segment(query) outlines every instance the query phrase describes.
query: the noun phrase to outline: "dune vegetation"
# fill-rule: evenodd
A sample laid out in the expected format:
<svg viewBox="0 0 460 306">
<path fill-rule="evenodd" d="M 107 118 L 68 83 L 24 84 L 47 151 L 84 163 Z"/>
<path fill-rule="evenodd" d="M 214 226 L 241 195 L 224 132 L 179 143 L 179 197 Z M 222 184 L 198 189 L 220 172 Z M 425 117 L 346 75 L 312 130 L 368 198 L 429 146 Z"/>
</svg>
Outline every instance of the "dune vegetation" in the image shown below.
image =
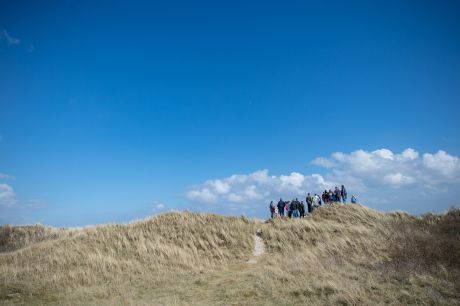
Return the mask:
<svg viewBox="0 0 460 306">
<path fill-rule="evenodd" d="M 0 226 L 0 304 L 42 304 L 67 305 L 84 304 L 107 305 L 246 305 L 359 304 L 460 304 L 460 210 L 453 210 L 441 215 L 428 214 L 417 218 L 402 212 L 382 213 L 360 205 L 340 205 L 319 209 L 304 219 L 277 219 L 264 222 L 243 217 L 231 217 L 200 213 L 180 212 L 165 213 L 126 225 L 111 224 L 77 229 L 57 229 L 38 225 L 24 227 Z M 256 231 L 265 243 L 265 253 L 252 263 L 247 263 L 252 256 Z"/>
</svg>

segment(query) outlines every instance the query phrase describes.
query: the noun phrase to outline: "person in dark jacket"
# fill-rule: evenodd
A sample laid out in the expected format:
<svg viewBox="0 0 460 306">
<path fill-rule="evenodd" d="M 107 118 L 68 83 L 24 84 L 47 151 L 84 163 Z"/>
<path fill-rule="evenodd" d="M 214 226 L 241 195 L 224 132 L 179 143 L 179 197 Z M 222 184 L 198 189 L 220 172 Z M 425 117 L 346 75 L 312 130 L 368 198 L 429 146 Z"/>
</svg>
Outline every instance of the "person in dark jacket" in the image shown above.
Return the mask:
<svg viewBox="0 0 460 306">
<path fill-rule="evenodd" d="M 305 214 L 305 206 L 303 201 L 301 201 L 299 207 L 300 218 L 304 218 Z"/>
<path fill-rule="evenodd" d="M 321 199 L 322 197 L 322 201 L 326 207 L 328 203 L 327 196 L 327 192 L 325 189 L 324 192 L 322 194 Z"/>
<path fill-rule="evenodd" d="M 340 191 L 336 185 L 334 193 L 335 197 L 335 201 L 337 202 L 341 202 L 341 195 Z"/>
<path fill-rule="evenodd" d="M 344 186 L 345 185 L 341 185 L 341 192 L 342 202 L 345 203 L 347 198 L 347 192 Z"/>
<path fill-rule="evenodd" d="M 279 213 L 280 216 L 284 216 L 284 211 L 285 203 L 280 197 L 280 199 L 277 205 Z"/>
<path fill-rule="evenodd" d="M 300 203 L 297 198 L 291 202 L 292 208 L 292 217 L 294 218 L 298 218 L 300 216 L 299 213 L 299 209 Z"/>
<path fill-rule="evenodd" d="M 288 203 L 288 217 L 291 218 L 292 218 L 293 206 L 293 204 L 294 200 L 293 200 L 289 202 Z"/>
<path fill-rule="evenodd" d="M 275 205 L 273 201 L 271 201 L 269 205 L 270 212 L 271 216 L 271 219 L 273 219 L 275 215 Z"/>
<path fill-rule="evenodd" d="M 306 199 L 308 210 L 309 215 L 312 211 L 313 209 L 312 202 L 313 204 L 313 199 L 310 194 L 309 192 L 306 198 Z"/>
</svg>

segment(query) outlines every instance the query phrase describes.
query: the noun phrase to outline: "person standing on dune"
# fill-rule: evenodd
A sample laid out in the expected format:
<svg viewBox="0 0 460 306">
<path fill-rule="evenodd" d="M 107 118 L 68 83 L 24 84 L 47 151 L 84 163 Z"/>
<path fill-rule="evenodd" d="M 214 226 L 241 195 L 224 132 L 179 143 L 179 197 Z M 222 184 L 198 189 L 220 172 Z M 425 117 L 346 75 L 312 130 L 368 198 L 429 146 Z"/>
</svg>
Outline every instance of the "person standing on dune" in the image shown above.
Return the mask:
<svg viewBox="0 0 460 306">
<path fill-rule="evenodd" d="M 292 217 L 294 218 L 298 218 L 299 216 L 299 203 L 297 199 L 297 198 L 291 202 L 292 208 Z"/>
<path fill-rule="evenodd" d="M 287 201 L 286 204 L 286 208 L 285 208 L 288 212 L 287 214 L 290 219 L 292 216 L 292 206 L 293 200 L 291 201 Z"/>
<path fill-rule="evenodd" d="M 299 205 L 299 208 L 300 218 L 304 218 L 305 214 L 305 206 L 303 201 L 301 201 Z"/>
<path fill-rule="evenodd" d="M 351 203 L 356 204 L 357 203 L 357 199 L 355 195 L 353 194 L 351 198 Z"/>
<path fill-rule="evenodd" d="M 347 198 L 347 192 L 344 186 L 345 185 L 341 185 L 341 192 L 342 202 L 345 203 Z"/>
<path fill-rule="evenodd" d="M 275 206 L 273 201 L 271 201 L 269 205 L 269 207 L 271 215 L 271 219 L 273 219 L 275 215 Z"/>
<path fill-rule="evenodd" d="M 321 204 L 320 199 L 320 198 L 316 193 L 313 198 L 313 207 L 316 208 L 320 207 Z"/>
<path fill-rule="evenodd" d="M 279 213 L 280 216 L 284 216 L 284 209 L 285 203 L 280 197 L 280 199 L 277 205 Z"/>
<path fill-rule="evenodd" d="M 327 206 L 328 206 L 327 196 L 327 192 L 325 189 L 324 192 L 322 194 L 321 199 L 322 197 L 322 201 L 326 207 Z"/>
<path fill-rule="evenodd" d="M 311 212 L 312 214 L 313 206 L 312 208 L 313 199 L 310 194 L 309 192 L 306 198 L 306 199 L 308 210 L 309 215 Z"/>
<path fill-rule="evenodd" d="M 330 204 L 331 206 L 334 201 L 334 195 L 331 189 L 329 189 L 328 196 L 328 200 Z"/>
<path fill-rule="evenodd" d="M 334 192 L 335 200 L 335 202 L 341 202 L 341 195 L 340 191 L 336 185 Z"/>
</svg>

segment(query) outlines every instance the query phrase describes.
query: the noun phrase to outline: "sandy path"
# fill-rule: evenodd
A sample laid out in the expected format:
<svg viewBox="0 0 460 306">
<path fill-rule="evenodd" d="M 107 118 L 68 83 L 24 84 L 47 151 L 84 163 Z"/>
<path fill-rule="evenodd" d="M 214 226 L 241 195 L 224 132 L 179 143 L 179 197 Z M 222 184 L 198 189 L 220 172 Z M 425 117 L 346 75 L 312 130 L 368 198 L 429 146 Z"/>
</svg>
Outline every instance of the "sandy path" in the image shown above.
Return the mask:
<svg viewBox="0 0 460 306">
<path fill-rule="evenodd" d="M 249 264 L 253 264 L 257 263 L 257 258 L 265 253 L 265 246 L 263 240 L 258 234 L 254 235 L 255 242 L 254 246 L 253 255 L 251 259 L 250 258 L 248 262 Z"/>
</svg>

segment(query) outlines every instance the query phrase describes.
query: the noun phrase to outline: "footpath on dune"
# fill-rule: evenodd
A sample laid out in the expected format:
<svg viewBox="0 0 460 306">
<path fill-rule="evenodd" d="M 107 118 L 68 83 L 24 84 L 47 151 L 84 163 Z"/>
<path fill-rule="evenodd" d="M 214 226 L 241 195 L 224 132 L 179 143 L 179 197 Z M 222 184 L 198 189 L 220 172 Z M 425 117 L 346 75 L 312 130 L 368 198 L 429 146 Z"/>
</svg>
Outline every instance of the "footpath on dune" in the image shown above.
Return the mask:
<svg viewBox="0 0 460 306">
<path fill-rule="evenodd" d="M 254 236 L 254 248 L 252 256 L 248 261 L 248 264 L 253 264 L 257 263 L 257 258 L 265 253 L 265 246 L 262 238 L 261 237 L 261 230 L 259 229 L 257 233 Z"/>
</svg>

